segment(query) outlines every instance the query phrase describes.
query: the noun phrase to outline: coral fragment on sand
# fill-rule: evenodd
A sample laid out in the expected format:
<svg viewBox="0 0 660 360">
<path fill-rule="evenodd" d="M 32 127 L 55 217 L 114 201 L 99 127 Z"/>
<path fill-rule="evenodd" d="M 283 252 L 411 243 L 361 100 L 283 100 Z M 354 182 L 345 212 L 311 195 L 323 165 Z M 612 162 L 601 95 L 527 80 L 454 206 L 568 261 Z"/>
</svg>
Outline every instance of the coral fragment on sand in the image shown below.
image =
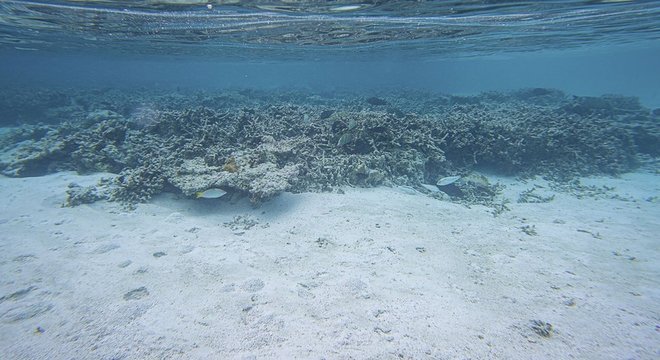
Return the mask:
<svg viewBox="0 0 660 360">
<path fill-rule="evenodd" d="M 537 334 L 545 338 L 548 338 L 552 336 L 554 332 L 553 325 L 544 321 L 538 320 L 531 320 L 530 323 L 530 328 Z"/>
</svg>

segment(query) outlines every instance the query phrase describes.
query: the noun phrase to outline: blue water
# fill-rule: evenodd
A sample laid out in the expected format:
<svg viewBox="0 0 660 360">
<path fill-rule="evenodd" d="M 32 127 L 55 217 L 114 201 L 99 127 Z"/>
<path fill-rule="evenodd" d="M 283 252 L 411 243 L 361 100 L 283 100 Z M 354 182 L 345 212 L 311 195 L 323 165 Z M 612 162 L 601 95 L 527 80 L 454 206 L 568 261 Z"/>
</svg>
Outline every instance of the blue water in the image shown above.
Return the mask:
<svg viewBox="0 0 660 360">
<path fill-rule="evenodd" d="M 0 360 L 84 359 L 660 359 L 660 221 L 660 0 L 463 1 L 347 0 L 80 0 L 34 1 L 0 0 Z"/>
<path fill-rule="evenodd" d="M 262 88 L 295 87 L 312 90 L 394 88 L 422 88 L 456 94 L 526 87 L 552 87 L 578 95 L 597 95 L 615 93 L 640 97 L 644 105 L 652 108 L 660 106 L 660 73 L 656 64 L 660 58 L 660 3 L 656 1 L 553 1 L 531 2 L 509 1 L 433 1 L 414 3 L 406 1 L 373 1 L 356 4 L 346 1 L 238 1 L 226 6 L 214 1 L 43 1 L 3 1 L 0 6 L 0 81 L 3 86 L 92 87 L 147 87 L 214 89 L 229 87 L 253 87 Z"/>
</svg>

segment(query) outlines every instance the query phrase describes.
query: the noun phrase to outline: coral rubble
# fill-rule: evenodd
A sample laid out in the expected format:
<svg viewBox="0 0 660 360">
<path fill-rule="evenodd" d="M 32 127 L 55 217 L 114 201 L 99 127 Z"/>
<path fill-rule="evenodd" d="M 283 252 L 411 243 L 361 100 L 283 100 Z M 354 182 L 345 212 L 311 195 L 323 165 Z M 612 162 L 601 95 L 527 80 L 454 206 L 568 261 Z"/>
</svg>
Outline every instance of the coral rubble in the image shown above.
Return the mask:
<svg viewBox="0 0 660 360">
<path fill-rule="evenodd" d="M 657 117 L 634 98 L 609 95 L 600 97 L 574 97 L 552 89 L 524 89 L 507 93 L 493 92 L 467 97 L 428 93 L 385 93 L 374 96 L 341 93 L 311 95 L 296 91 L 272 92 L 247 90 L 210 93 L 175 94 L 105 90 L 94 92 L 34 92 L 38 96 L 30 98 L 20 91 L 4 98 L 3 123 L 15 126 L 0 135 L 0 171 L 7 176 L 34 176 L 62 170 L 74 170 L 85 173 L 102 171 L 119 174 L 97 193 L 88 188 L 71 187 L 68 202 L 70 206 L 103 198 L 130 203 L 143 202 L 162 191 L 175 191 L 188 196 L 215 186 L 231 193 L 246 194 L 256 204 L 285 191 L 321 191 L 344 185 L 360 186 L 407 185 L 419 188 L 452 174 L 466 175 L 453 186 L 453 196 L 470 202 L 485 203 L 492 200 L 499 189 L 472 171 L 482 169 L 517 175 L 543 175 L 564 179 L 593 174 L 616 174 L 634 169 L 642 158 L 660 155 L 660 128 Z"/>
</svg>

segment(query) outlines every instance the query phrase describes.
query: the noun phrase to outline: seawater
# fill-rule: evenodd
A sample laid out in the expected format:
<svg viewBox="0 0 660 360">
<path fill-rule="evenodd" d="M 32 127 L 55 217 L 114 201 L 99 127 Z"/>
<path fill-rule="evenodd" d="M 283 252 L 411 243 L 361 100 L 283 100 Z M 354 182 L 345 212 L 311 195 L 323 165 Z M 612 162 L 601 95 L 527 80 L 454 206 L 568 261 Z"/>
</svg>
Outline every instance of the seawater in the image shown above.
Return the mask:
<svg viewBox="0 0 660 360">
<path fill-rule="evenodd" d="M 658 356 L 658 224 L 660 132 L 660 4 L 656 1 L 220 1 L 6 1 L 0 2 L 0 228 L 0 352 L 12 359 L 63 358 L 590 358 L 652 359 Z"/>
<path fill-rule="evenodd" d="M 189 1 L 123 2 L 85 1 L 6 1 L 0 6 L 3 86 L 88 87 L 129 87 L 215 89 L 231 87 L 262 88 L 294 87 L 312 90 L 400 88 L 425 89 L 453 94 L 475 94 L 482 91 L 534 87 L 556 88 L 568 93 L 597 96 L 612 93 L 640 97 L 647 108 L 658 108 L 656 61 L 658 57 L 658 4 L 653 1 L 631 1 L 491 2 L 488 6 L 475 2 L 429 2 L 381 1 L 364 3 L 259 1 L 222 3 Z"/>
</svg>

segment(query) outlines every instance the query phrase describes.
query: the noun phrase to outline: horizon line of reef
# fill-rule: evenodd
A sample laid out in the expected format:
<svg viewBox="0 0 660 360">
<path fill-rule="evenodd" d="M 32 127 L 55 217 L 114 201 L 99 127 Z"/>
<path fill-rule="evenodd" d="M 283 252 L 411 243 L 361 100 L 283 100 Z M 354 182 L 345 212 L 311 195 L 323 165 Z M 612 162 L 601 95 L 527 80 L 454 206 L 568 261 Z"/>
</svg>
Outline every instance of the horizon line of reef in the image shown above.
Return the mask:
<svg viewBox="0 0 660 360">
<path fill-rule="evenodd" d="M 326 93 L 312 94 L 301 91 L 230 90 L 215 92 L 171 93 L 143 90 L 100 89 L 95 91 L 67 91 L 40 89 L 0 90 L 0 120 L 5 128 L 0 134 L 0 173 L 13 177 L 38 176 L 60 171 L 75 171 L 82 173 L 107 172 L 117 174 L 89 187 L 70 184 L 65 207 L 103 200 L 117 201 L 131 207 L 165 191 L 191 197 L 248 197 L 256 205 L 282 192 L 341 191 L 340 187 L 408 186 L 434 197 L 471 204 L 493 205 L 501 185 L 491 184 L 482 171 L 522 177 L 543 176 L 574 190 L 579 176 L 622 174 L 646 165 L 656 169 L 660 152 L 660 111 L 643 108 L 637 98 L 615 95 L 595 97 L 572 96 L 555 89 L 533 88 L 502 92 L 488 92 L 473 96 L 459 96 L 413 91 L 384 91 L 377 93 Z"/>
</svg>

